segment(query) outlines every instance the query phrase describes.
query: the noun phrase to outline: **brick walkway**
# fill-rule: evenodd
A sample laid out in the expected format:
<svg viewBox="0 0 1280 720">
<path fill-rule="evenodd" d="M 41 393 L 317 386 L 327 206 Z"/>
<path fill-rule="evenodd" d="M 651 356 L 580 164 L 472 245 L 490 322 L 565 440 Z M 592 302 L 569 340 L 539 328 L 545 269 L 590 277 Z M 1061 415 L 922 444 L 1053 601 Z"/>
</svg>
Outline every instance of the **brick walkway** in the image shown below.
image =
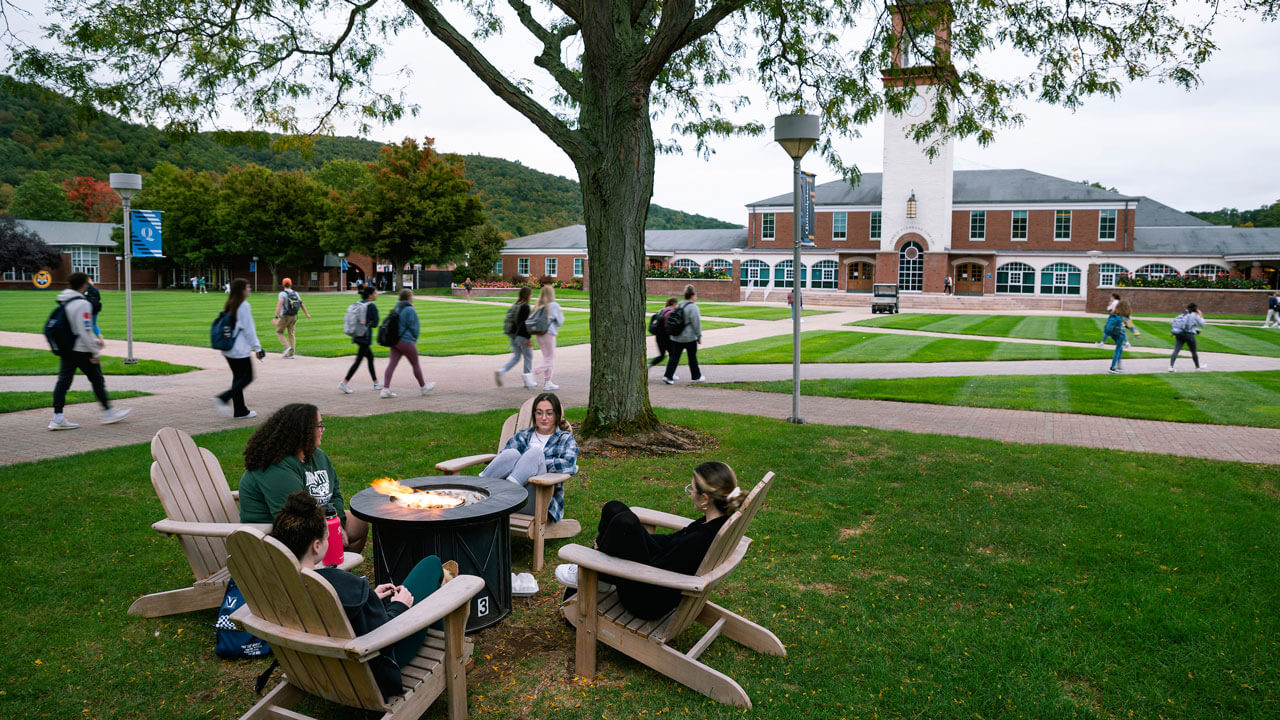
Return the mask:
<svg viewBox="0 0 1280 720">
<path fill-rule="evenodd" d="M 274 409 L 289 402 L 312 402 L 328 415 L 361 416 L 404 410 L 424 410 L 467 413 L 516 406 L 529 396 L 513 372 L 506 387 L 494 387 L 492 371 L 505 359 L 497 356 L 423 357 L 424 374 L 439 385 L 430 396 L 419 397 L 411 374 L 403 366 L 397 370 L 395 386 L 400 398 L 378 399 L 363 371 L 355 377 L 356 394 L 344 396 L 336 388 L 352 358 L 300 358 L 284 361 L 277 352 L 255 367 L 257 378 L 247 391 L 247 402 L 261 417 L 241 422 L 216 416 L 209 399 L 230 385 L 230 373 L 219 353 L 210 349 L 134 342 L 136 357 L 198 366 L 205 369 L 176 376 L 108 376 L 109 390 L 139 389 L 154 394 L 117 403 L 135 410 L 126 421 L 105 427 L 96 423 L 98 408 L 92 404 L 68 406 L 67 417 L 83 426 L 75 431 L 49 432 L 49 408 L 0 415 L 0 464 L 11 464 L 148 441 L 160 427 L 173 426 L 194 434 L 259 422 Z M 1047 443 L 1197 456 L 1215 459 L 1280 464 L 1280 430 L 1151 421 L 1051 413 L 813 397 L 802 397 L 801 413 L 808 422 L 987 438 L 1020 443 Z M 1106 360 L 941 363 L 815 364 L 802 366 L 803 377 L 895 378 L 1008 374 L 1085 374 L 1106 372 Z M 781 418 L 791 415 L 790 395 L 661 384 L 654 369 L 649 393 L 654 406 L 703 409 Z M 557 349 L 559 395 L 572 407 L 586 404 L 590 346 L 583 345 Z M 707 365 L 707 376 L 714 381 L 790 379 L 790 365 Z M 743 326 L 707 332 L 704 347 L 789 332 L 790 322 L 741 321 Z M 1201 355 L 1214 370 L 1278 370 L 1280 359 L 1206 353 Z M 839 329 L 847 322 L 868 316 L 865 310 L 847 310 L 834 314 L 806 318 L 804 330 Z M 54 377 L 3 377 L 0 389 L 51 391 Z M 41 335 L 0 332 L 0 346 L 47 348 Z M 1125 360 L 1127 372 L 1156 372 L 1168 367 L 1165 359 Z M 124 355 L 123 341 L 108 341 L 107 355 Z M 78 375 L 73 389 L 89 389 L 85 379 Z"/>
</svg>

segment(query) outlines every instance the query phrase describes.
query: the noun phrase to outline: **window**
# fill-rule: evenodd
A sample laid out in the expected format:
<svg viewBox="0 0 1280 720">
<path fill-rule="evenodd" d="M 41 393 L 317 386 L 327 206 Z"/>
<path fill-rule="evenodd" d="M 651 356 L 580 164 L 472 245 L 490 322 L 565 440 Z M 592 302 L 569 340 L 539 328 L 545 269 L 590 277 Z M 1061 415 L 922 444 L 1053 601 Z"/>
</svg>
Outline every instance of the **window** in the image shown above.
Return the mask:
<svg viewBox="0 0 1280 720">
<path fill-rule="evenodd" d="M 969 240 L 985 240 L 985 229 L 986 215 L 985 211 L 970 211 L 970 217 Z"/>
<path fill-rule="evenodd" d="M 847 239 L 847 212 L 835 212 L 833 215 L 833 240 L 843 240 Z"/>
<path fill-rule="evenodd" d="M 900 291 L 921 291 L 923 284 L 923 256 L 922 247 L 914 242 L 908 242 L 902 248 L 899 254 L 898 287 Z"/>
<path fill-rule="evenodd" d="M 729 261 L 722 259 L 713 259 L 704 264 L 703 269 L 706 271 L 715 271 L 720 273 L 727 277 L 731 277 L 731 270 L 732 266 Z"/>
<path fill-rule="evenodd" d="M 1099 285 L 1105 287 L 1115 287 L 1117 276 L 1127 274 L 1128 270 L 1122 266 L 1110 263 L 1105 263 L 1100 265 L 1099 270 Z"/>
<path fill-rule="evenodd" d="M 496 276 L 501 277 L 503 271 L 502 268 L 502 260 L 495 261 L 492 270 L 492 274 Z"/>
<path fill-rule="evenodd" d="M 585 258 L 573 258 L 573 277 L 582 277 L 584 273 Z"/>
<path fill-rule="evenodd" d="M 1111 210 L 1101 210 L 1099 216 L 1099 240 L 1116 240 L 1117 217 L 1116 210 Z"/>
<path fill-rule="evenodd" d="M 881 230 L 882 224 L 880 211 L 871 211 L 870 216 L 869 235 L 870 239 L 876 240 L 881 239 Z"/>
<path fill-rule="evenodd" d="M 699 266 L 697 262 L 693 260 L 685 258 L 683 258 L 673 262 L 671 266 L 673 269 L 693 271 L 699 270 Z"/>
<path fill-rule="evenodd" d="M 762 232 L 761 236 L 763 240 L 772 240 L 775 236 L 775 213 L 762 213 Z"/>
<path fill-rule="evenodd" d="M 99 282 L 99 252 L 97 246 L 71 246 L 71 272 L 85 272 L 94 283 Z"/>
<path fill-rule="evenodd" d="M 1184 273 L 1185 276 L 1192 277 L 1198 277 L 1212 279 L 1217 277 L 1221 274 L 1229 274 L 1228 269 L 1212 264 L 1202 264 L 1193 267 Z"/>
<path fill-rule="evenodd" d="M 524 276 L 528 276 L 530 274 L 529 270 L 530 264 L 529 258 L 518 258 L 517 263 L 517 274 Z"/>
<path fill-rule="evenodd" d="M 786 260 L 780 262 L 774 266 L 774 284 L 776 287 L 789 288 L 793 287 L 794 277 L 793 264 L 792 260 Z"/>
<path fill-rule="evenodd" d="M 3 279 L 10 281 L 30 281 L 32 278 L 32 272 L 24 270 L 20 271 L 15 267 L 11 267 L 3 273 Z"/>
<path fill-rule="evenodd" d="M 1028 236 L 1028 211 L 1024 210 L 1012 210 L 1011 229 L 1011 240 L 1026 240 Z"/>
<path fill-rule="evenodd" d="M 743 262 L 740 269 L 741 279 L 740 285 L 750 287 L 763 287 L 768 284 L 769 272 L 768 265 L 760 260 L 751 259 Z"/>
<path fill-rule="evenodd" d="M 817 262 L 813 267 L 810 287 L 818 289 L 836 289 L 838 286 L 838 265 L 835 261 L 829 260 Z"/>
<path fill-rule="evenodd" d="M 1012 294 L 1035 294 L 1035 272 L 1033 268 L 1023 263 L 1013 262 L 1000 266 L 996 273 L 996 292 Z"/>
<path fill-rule="evenodd" d="M 1081 291 L 1081 271 L 1075 266 L 1065 263 L 1053 263 L 1041 271 L 1041 294 L 1079 295 Z"/>
<path fill-rule="evenodd" d="M 546 276 L 556 277 L 558 274 L 558 258 L 550 257 L 545 259 L 544 263 L 545 273 Z"/>
<path fill-rule="evenodd" d="M 1178 276 L 1177 271 L 1173 268 L 1164 264 L 1154 263 L 1139 268 L 1134 274 L 1136 277 L 1155 278 L 1160 278 L 1169 275 Z"/>
<path fill-rule="evenodd" d="M 1069 240 L 1071 235 L 1071 210 L 1055 210 L 1055 224 L 1054 235 L 1055 241 L 1064 240 Z"/>
</svg>

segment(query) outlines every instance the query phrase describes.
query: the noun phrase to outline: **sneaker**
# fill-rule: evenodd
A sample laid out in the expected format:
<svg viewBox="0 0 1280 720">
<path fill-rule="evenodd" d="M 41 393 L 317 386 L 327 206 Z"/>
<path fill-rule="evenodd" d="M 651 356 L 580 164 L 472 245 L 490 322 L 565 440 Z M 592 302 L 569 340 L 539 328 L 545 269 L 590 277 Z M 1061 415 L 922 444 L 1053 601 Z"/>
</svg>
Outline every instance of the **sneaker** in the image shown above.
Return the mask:
<svg viewBox="0 0 1280 720">
<path fill-rule="evenodd" d="M 224 401 L 217 397 L 213 397 L 213 402 L 215 409 L 219 416 L 229 418 L 233 416 L 233 410 L 230 403 Z"/>
<path fill-rule="evenodd" d="M 1095 343 L 1095 346 L 1102 347 L 1106 344 L 1102 341 L 1099 341 Z"/>
<path fill-rule="evenodd" d="M 258 417 L 256 411 L 249 410 L 245 415 L 235 416 L 235 419 L 250 419 Z"/>
<path fill-rule="evenodd" d="M 351 394 L 355 391 L 343 380 L 338 386 L 341 391 L 345 394 Z"/>
<path fill-rule="evenodd" d="M 424 385 L 420 387 L 420 395 L 426 395 L 430 393 L 436 386 L 436 382 L 428 382 Z"/>
<path fill-rule="evenodd" d="M 1125 350 L 1129 350 L 1131 348 L 1131 344 L 1129 342 L 1125 342 L 1123 347 Z"/>
<path fill-rule="evenodd" d="M 102 412 L 100 423 L 104 425 L 111 424 L 121 421 L 131 413 L 131 408 L 112 408 Z"/>
<path fill-rule="evenodd" d="M 1171 373 L 1175 372 L 1175 370 L 1174 366 L 1169 366 L 1167 372 Z"/>
<path fill-rule="evenodd" d="M 668 385 L 672 385 L 676 382 L 674 378 L 669 378 L 663 375 L 662 382 Z"/>
<path fill-rule="evenodd" d="M 68 421 L 65 417 L 60 420 L 52 420 L 48 425 L 48 429 L 53 430 L 68 430 L 80 428 L 79 424 Z"/>
<path fill-rule="evenodd" d="M 546 381 L 543 386 L 543 391 L 553 391 L 557 390 L 561 387 L 549 381 Z"/>
<path fill-rule="evenodd" d="M 537 381 L 532 373 L 523 373 L 522 376 L 525 389 L 536 390 L 538 386 Z"/>
<path fill-rule="evenodd" d="M 578 571 L 579 569 L 577 564 L 561 564 L 556 566 L 555 573 L 556 580 L 566 587 L 576 589 L 578 586 Z M 603 593 L 611 591 L 614 586 L 603 581 L 597 581 L 597 589 L 598 593 Z"/>
<path fill-rule="evenodd" d="M 394 398 L 399 396 L 389 388 L 382 388 L 380 392 L 380 398 Z"/>
<path fill-rule="evenodd" d="M 1121 370 L 1117 368 L 1112 368 L 1107 371 L 1112 374 L 1120 374 Z"/>
<path fill-rule="evenodd" d="M 291 347 L 286 350 L 283 354 L 283 358 L 288 359 L 293 358 L 295 354 L 295 350 Z"/>
<path fill-rule="evenodd" d="M 704 375 L 690 380 L 691 383 L 702 383 L 707 381 Z"/>
<path fill-rule="evenodd" d="M 512 573 L 512 589 L 511 594 L 515 597 L 528 597 L 537 593 L 539 588 L 536 578 L 530 573 Z"/>
<path fill-rule="evenodd" d="M 382 389 L 382 384 L 379 382 L 374 382 L 372 388 L 374 391 L 378 391 Z"/>
<path fill-rule="evenodd" d="M 1202 364 L 1197 367 L 1196 369 L 1202 371 L 1207 369 L 1207 365 L 1206 365 L 1202 363 Z"/>
<path fill-rule="evenodd" d="M 496 386 L 501 387 L 503 386 L 502 377 L 504 373 L 500 370 L 494 370 L 494 379 Z"/>
</svg>

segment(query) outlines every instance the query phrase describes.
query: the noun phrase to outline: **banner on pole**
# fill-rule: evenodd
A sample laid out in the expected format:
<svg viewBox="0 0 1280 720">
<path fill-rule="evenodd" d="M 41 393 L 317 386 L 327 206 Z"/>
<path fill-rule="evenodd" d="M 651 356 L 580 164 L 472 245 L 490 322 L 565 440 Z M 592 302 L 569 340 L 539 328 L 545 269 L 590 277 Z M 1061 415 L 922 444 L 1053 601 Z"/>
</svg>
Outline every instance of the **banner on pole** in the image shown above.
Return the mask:
<svg viewBox="0 0 1280 720">
<path fill-rule="evenodd" d="M 815 173 L 801 172 L 800 214 L 801 218 L 801 245 L 805 247 L 813 247 L 815 238 Z"/>
<path fill-rule="evenodd" d="M 134 257 L 145 258 L 156 258 L 163 257 L 162 250 L 161 211 L 147 210 L 130 210 L 132 253 Z"/>
</svg>

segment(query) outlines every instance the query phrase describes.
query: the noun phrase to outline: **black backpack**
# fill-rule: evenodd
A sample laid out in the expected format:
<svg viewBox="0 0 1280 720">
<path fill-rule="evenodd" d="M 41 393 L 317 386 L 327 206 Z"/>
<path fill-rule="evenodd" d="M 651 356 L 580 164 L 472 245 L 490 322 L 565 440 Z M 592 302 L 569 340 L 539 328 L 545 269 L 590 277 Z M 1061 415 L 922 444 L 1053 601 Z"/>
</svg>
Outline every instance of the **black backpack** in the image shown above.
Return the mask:
<svg viewBox="0 0 1280 720">
<path fill-rule="evenodd" d="M 301 304 L 300 296 L 294 291 L 290 289 L 285 289 L 286 297 L 282 310 L 282 314 L 286 316 L 298 315 Z"/>
<path fill-rule="evenodd" d="M 102 308 L 101 294 L 97 287 L 93 285 L 89 285 L 83 293 L 91 305 L 93 315 L 97 315 L 101 312 Z"/>
<path fill-rule="evenodd" d="M 386 347 L 391 347 L 395 345 L 399 342 L 400 331 L 399 326 L 399 311 L 398 308 L 391 311 L 383 321 L 378 331 L 376 339 L 379 345 Z"/>
<path fill-rule="evenodd" d="M 53 354 L 58 356 L 74 351 L 75 335 L 65 308 L 65 303 L 59 302 L 50 314 L 44 326 L 44 334 Z"/>
<path fill-rule="evenodd" d="M 649 334 L 655 335 L 666 334 L 666 330 L 662 321 L 662 311 L 660 310 L 652 315 L 648 327 Z"/>
<path fill-rule="evenodd" d="M 503 333 L 509 336 L 517 334 L 517 321 L 521 304 L 517 302 L 512 304 L 506 312 L 503 325 Z"/>
<path fill-rule="evenodd" d="M 236 316 L 224 309 L 212 322 L 210 330 L 210 346 L 214 349 L 222 351 L 230 350 L 234 347 L 235 326 Z"/>
<path fill-rule="evenodd" d="M 680 334 L 685 327 L 686 323 L 685 313 L 684 309 L 688 301 L 685 301 L 674 307 L 666 316 L 666 330 L 667 334 L 673 337 Z"/>
</svg>

